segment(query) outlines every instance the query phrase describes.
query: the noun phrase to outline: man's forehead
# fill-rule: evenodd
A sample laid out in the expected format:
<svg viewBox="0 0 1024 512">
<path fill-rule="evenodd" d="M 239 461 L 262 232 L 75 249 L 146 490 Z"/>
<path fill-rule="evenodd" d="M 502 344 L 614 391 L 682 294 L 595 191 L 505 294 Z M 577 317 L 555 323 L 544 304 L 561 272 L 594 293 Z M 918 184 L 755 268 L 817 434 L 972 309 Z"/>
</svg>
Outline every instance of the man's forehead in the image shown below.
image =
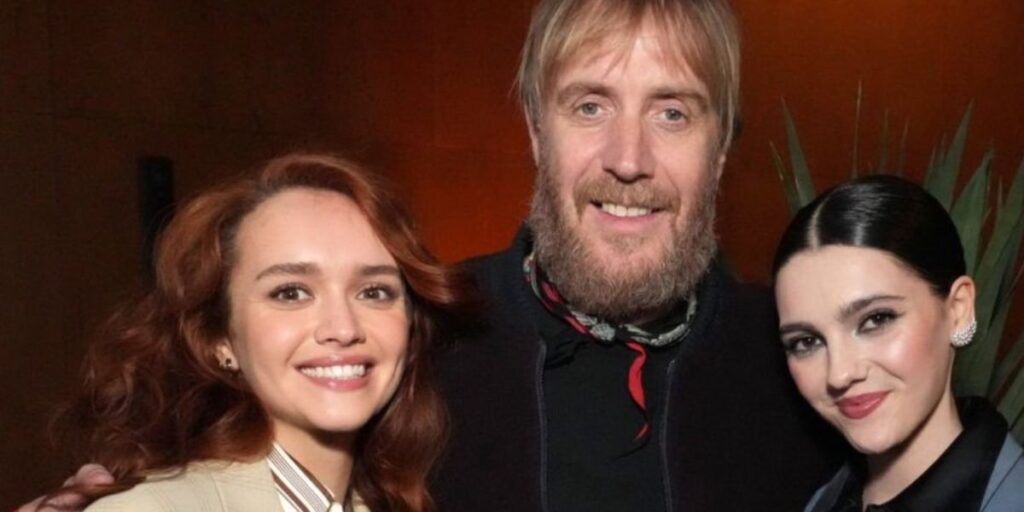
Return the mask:
<svg viewBox="0 0 1024 512">
<path fill-rule="evenodd" d="M 670 79 L 675 84 L 707 95 L 707 85 L 695 74 L 685 47 L 680 42 L 678 37 L 673 37 L 662 27 L 648 19 L 636 27 L 624 26 L 616 27 L 591 36 L 563 58 L 553 71 L 553 89 L 549 93 L 559 94 L 559 90 L 583 78 L 592 81 L 600 81 L 625 68 L 641 47 L 651 53 L 658 69 L 652 71 Z"/>
</svg>

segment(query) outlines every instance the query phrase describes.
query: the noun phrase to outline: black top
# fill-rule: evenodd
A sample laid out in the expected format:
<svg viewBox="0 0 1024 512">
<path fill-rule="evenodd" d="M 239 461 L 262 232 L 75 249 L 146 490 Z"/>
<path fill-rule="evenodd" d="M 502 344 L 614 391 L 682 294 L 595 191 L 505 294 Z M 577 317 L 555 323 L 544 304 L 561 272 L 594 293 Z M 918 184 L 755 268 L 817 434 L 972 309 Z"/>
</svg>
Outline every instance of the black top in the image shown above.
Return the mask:
<svg viewBox="0 0 1024 512">
<path fill-rule="evenodd" d="M 876 512 L 967 512 L 979 510 L 993 467 L 1006 437 L 1007 423 L 985 400 L 978 398 L 958 399 L 958 408 L 963 426 L 963 430 L 940 457 L 927 470 L 902 492 L 890 501 L 880 505 L 872 504 L 867 506 L 866 510 Z M 864 459 L 859 457 L 849 463 L 850 473 L 834 504 L 829 510 L 833 512 L 861 512 L 863 487 L 865 479 Z"/>
<path fill-rule="evenodd" d="M 651 430 L 642 440 L 635 439 L 645 419 L 626 391 L 628 370 L 636 354 L 620 343 L 601 343 L 573 329 L 563 320 L 549 313 L 534 319 L 547 346 L 543 378 L 544 408 L 547 417 L 548 493 L 548 510 L 563 512 L 588 512 L 596 510 L 629 510 L 657 512 L 666 510 L 663 486 L 659 419 L 664 408 L 664 392 L 666 374 L 671 357 L 678 352 L 675 345 L 662 348 L 647 347 L 648 358 L 642 372 Z"/>
<path fill-rule="evenodd" d="M 799 511 L 813 492 L 832 475 L 845 455 L 844 445 L 795 391 L 777 336 L 777 322 L 767 289 L 738 284 L 716 263 L 700 284 L 690 334 L 678 345 L 668 349 L 671 369 L 667 373 L 648 371 L 647 375 L 668 375 L 662 385 L 647 384 L 648 393 L 663 393 L 648 405 L 665 404 L 656 413 L 651 447 L 657 448 L 637 458 L 643 485 L 654 483 L 647 475 L 657 475 L 666 512 Z M 557 426 L 582 408 L 603 404 L 605 399 L 628 401 L 623 378 L 611 374 L 604 389 L 574 388 L 544 385 L 548 379 L 562 379 L 558 369 L 546 368 L 548 345 L 542 336 L 548 315 L 523 276 L 522 263 L 530 248 L 530 234 L 523 230 L 510 250 L 465 263 L 474 274 L 487 304 L 482 323 L 467 328 L 438 358 L 440 380 L 450 413 L 452 433 L 432 483 L 438 509 L 443 512 L 564 511 L 561 500 L 574 497 L 552 486 L 588 485 L 581 477 L 575 484 L 560 477 L 570 472 L 559 468 L 587 446 L 601 446 L 598 442 L 565 446 L 573 426 Z M 593 512 L 633 510 L 645 511 L 651 508 L 627 509 L 605 502 L 591 503 Z M 628 493 L 618 475 L 614 484 L 593 484 L 608 493 Z M 599 365 L 606 353 L 588 349 L 577 354 Z M 614 425 L 599 435 L 619 438 Z M 624 429 L 631 438 L 636 424 L 629 423 Z M 635 412 L 619 420 L 638 421 Z M 606 467 L 595 472 L 605 473 L 622 469 Z M 614 452 L 595 453 L 599 460 Z M 611 361 L 622 361 L 612 351 Z"/>
</svg>

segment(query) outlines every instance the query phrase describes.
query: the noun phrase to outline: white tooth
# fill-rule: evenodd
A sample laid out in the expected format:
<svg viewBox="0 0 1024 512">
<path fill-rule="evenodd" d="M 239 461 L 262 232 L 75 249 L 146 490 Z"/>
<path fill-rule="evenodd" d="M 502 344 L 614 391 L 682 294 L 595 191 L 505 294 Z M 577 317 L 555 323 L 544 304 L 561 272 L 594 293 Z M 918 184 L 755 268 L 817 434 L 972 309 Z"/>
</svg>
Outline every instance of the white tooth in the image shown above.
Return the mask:
<svg viewBox="0 0 1024 512">
<path fill-rule="evenodd" d="M 321 378 L 338 379 L 343 380 L 361 377 L 365 374 L 366 369 L 365 365 L 336 365 L 325 367 L 306 367 L 299 370 L 304 374 L 316 378 Z"/>
<path fill-rule="evenodd" d="M 610 203 L 602 203 L 601 208 L 605 212 L 617 217 L 636 217 L 644 215 L 648 215 L 652 212 L 649 208 L 637 207 L 628 207 L 621 205 Z"/>
</svg>

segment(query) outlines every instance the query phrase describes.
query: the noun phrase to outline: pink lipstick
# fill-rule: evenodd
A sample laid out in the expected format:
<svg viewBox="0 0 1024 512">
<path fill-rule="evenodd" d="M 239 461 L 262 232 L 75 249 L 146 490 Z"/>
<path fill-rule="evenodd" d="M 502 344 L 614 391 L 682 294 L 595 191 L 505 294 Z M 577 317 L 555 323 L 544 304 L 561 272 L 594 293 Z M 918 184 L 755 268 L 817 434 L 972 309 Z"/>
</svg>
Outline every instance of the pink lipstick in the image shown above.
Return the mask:
<svg viewBox="0 0 1024 512">
<path fill-rule="evenodd" d="M 887 390 L 881 392 L 867 393 L 844 398 L 837 401 L 836 403 L 841 413 L 848 418 L 853 419 L 861 419 L 868 416 L 882 404 L 889 393 Z"/>
</svg>

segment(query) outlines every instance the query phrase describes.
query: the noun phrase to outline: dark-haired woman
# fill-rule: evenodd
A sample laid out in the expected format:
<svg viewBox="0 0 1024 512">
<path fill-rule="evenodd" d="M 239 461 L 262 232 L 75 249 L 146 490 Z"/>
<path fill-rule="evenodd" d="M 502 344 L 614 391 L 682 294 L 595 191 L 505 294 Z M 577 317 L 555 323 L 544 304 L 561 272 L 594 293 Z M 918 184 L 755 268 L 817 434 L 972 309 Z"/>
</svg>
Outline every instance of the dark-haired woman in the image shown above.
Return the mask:
<svg viewBox="0 0 1024 512">
<path fill-rule="evenodd" d="M 812 499 L 806 510 L 815 512 L 834 511 L 1024 511 L 1024 462 L 1019 445 L 1007 434 L 1007 422 L 982 398 L 954 399 L 950 379 L 955 348 L 968 344 L 976 331 L 974 312 L 975 286 L 965 269 L 963 251 L 955 226 L 939 202 L 918 186 L 892 176 L 873 176 L 852 181 L 829 190 L 799 212 L 786 231 L 775 256 L 774 273 L 781 341 L 787 355 L 789 369 L 800 391 L 818 413 L 842 433 L 857 453 Z"/>
<path fill-rule="evenodd" d="M 328 155 L 296 154 L 273 160 L 252 176 L 199 195 L 176 215 L 159 242 L 154 290 L 113 317 L 106 335 L 89 353 L 84 391 L 70 410 L 71 422 L 84 428 L 89 457 L 111 470 L 114 484 L 66 489 L 100 498 L 88 511 L 367 511 L 431 511 L 433 506 L 424 482 L 444 437 L 444 413 L 428 366 L 437 315 L 456 310 L 464 301 L 464 287 L 457 275 L 436 263 L 415 238 L 400 207 L 369 174 L 349 162 Z"/>
</svg>

